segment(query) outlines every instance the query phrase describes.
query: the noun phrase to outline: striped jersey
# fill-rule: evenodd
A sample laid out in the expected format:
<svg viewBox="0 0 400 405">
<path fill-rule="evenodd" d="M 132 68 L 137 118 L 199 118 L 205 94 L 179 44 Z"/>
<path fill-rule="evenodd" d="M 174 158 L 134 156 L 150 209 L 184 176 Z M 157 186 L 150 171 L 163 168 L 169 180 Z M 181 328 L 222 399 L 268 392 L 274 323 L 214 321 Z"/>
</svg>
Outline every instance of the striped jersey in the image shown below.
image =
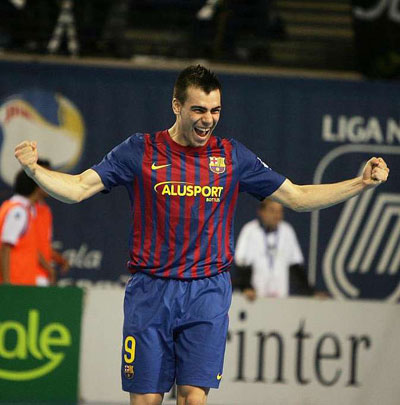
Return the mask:
<svg viewBox="0 0 400 405">
<path fill-rule="evenodd" d="M 130 256 L 127 267 L 133 272 L 140 271 L 159 277 L 183 279 L 191 279 L 209 277 L 229 269 L 233 256 L 233 220 L 238 193 L 244 191 L 249 193 L 261 200 L 268 196 L 280 187 L 285 178 L 271 169 L 238 141 L 211 136 L 207 143 L 201 147 L 185 147 L 173 141 L 167 130 L 151 134 L 134 134 L 107 154 L 100 163 L 92 167 L 99 175 L 107 191 L 118 185 L 125 186 L 129 195 L 132 211 L 132 220 L 129 244 Z"/>
</svg>

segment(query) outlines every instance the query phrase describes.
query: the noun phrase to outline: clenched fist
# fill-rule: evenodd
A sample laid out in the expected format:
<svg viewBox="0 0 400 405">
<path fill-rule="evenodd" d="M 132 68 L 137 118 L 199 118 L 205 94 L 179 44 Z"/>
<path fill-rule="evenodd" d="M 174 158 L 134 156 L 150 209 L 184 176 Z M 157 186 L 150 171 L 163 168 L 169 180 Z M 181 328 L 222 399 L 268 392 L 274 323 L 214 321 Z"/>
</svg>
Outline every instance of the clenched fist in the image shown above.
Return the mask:
<svg viewBox="0 0 400 405">
<path fill-rule="evenodd" d="M 386 182 L 389 174 L 389 169 L 386 163 L 383 159 L 379 157 L 380 158 L 372 157 L 367 163 L 364 168 L 363 173 L 363 180 L 366 185 L 370 186 L 374 186 L 378 185 L 383 182 Z"/>
<path fill-rule="evenodd" d="M 34 172 L 34 168 L 37 162 L 38 158 L 37 143 L 33 141 L 25 141 L 15 146 L 15 156 L 25 171 L 28 175 Z"/>
</svg>

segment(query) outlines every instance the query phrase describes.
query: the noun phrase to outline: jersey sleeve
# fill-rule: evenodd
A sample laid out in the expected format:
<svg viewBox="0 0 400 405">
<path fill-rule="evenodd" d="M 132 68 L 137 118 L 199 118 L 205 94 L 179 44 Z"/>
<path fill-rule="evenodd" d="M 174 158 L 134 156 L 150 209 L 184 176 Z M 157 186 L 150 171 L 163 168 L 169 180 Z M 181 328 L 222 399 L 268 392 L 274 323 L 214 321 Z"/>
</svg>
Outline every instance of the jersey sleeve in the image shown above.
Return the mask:
<svg viewBox="0 0 400 405">
<path fill-rule="evenodd" d="M 239 142 L 235 140 L 237 157 L 239 168 L 239 192 L 247 192 L 256 197 L 257 199 L 262 200 L 270 195 L 279 188 L 286 178 L 280 174 L 274 171 L 265 163 L 252 152 Z"/>
<path fill-rule="evenodd" d="M 101 162 L 91 167 L 99 174 L 99 175 L 105 187 L 105 191 L 109 191 L 114 187 L 120 185 L 124 185 L 131 182 L 138 173 L 141 166 L 142 159 L 144 148 L 144 139 L 143 134 L 135 134 L 130 137 L 110 151 L 103 159 Z"/>
<path fill-rule="evenodd" d="M 27 210 L 20 206 L 15 206 L 9 210 L 9 211 L 6 215 L 2 229 L 1 236 L 1 243 L 7 243 L 13 245 L 17 244 L 21 236 L 25 231 L 27 227 L 28 221 L 28 215 Z"/>
</svg>

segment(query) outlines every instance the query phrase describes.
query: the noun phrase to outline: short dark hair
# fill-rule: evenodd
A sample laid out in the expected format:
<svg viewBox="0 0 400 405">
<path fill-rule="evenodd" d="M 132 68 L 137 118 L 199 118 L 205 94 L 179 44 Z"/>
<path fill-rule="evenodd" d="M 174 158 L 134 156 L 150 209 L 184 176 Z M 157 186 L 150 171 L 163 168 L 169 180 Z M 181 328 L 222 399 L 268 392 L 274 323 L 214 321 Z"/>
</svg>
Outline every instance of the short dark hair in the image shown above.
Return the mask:
<svg viewBox="0 0 400 405">
<path fill-rule="evenodd" d="M 15 178 L 14 185 L 14 192 L 23 196 L 28 197 L 39 187 L 23 170 L 20 170 L 17 174 Z"/>
<path fill-rule="evenodd" d="M 40 166 L 45 167 L 47 169 L 51 169 L 51 164 L 49 160 L 47 159 L 41 159 L 39 158 L 37 162 Z"/>
<path fill-rule="evenodd" d="M 191 87 L 196 87 L 201 89 L 208 94 L 212 91 L 217 89 L 221 92 L 222 87 L 220 82 L 215 73 L 211 71 L 203 66 L 199 65 L 191 65 L 183 70 L 179 75 L 176 81 L 174 86 L 173 97 L 177 99 L 180 103 L 184 104 L 186 100 L 187 96 L 187 88 Z"/>
<path fill-rule="evenodd" d="M 259 203 L 258 209 L 261 210 L 265 209 L 267 206 L 274 202 L 278 202 L 273 200 L 272 199 L 267 197 L 268 198 L 266 198 Z"/>
</svg>

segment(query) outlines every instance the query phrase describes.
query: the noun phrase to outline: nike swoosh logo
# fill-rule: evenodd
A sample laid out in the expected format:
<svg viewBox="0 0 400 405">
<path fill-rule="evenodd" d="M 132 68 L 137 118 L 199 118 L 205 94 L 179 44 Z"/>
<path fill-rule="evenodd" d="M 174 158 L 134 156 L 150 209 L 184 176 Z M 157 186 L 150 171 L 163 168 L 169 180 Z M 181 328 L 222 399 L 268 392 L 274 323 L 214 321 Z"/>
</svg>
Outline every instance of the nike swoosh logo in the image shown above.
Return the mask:
<svg viewBox="0 0 400 405">
<path fill-rule="evenodd" d="M 221 380 L 222 379 L 222 375 L 218 373 L 217 378 L 216 376 L 217 380 Z"/>
<path fill-rule="evenodd" d="M 156 165 L 153 161 L 153 163 L 151 167 L 152 170 L 156 170 L 164 168 L 170 166 L 171 164 L 160 165 Z"/>
</svg>

